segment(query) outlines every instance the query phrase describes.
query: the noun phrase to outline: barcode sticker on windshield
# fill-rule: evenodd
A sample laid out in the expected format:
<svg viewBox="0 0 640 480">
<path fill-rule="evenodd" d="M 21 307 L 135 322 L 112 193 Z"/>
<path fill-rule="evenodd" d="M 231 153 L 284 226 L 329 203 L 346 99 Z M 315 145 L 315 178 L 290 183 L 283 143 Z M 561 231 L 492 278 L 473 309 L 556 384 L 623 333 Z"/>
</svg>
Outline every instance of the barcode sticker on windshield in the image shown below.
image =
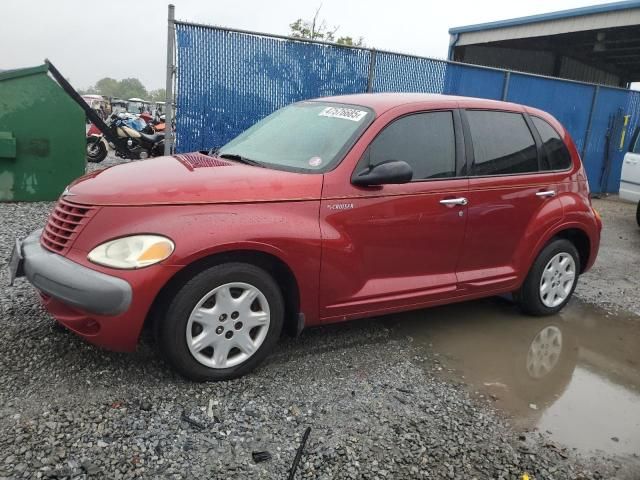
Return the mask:
<svg viewBox="0 0 640 480">
<path fill-rule="evenodd" d="M 331 117 L 332 118 L 339 118 L 353 121 L 358 122 L 367 115 L 368 112 L 351 108 L 339 107 L 328 107 L 320 112 L 319 116 Z"/>
</svg>

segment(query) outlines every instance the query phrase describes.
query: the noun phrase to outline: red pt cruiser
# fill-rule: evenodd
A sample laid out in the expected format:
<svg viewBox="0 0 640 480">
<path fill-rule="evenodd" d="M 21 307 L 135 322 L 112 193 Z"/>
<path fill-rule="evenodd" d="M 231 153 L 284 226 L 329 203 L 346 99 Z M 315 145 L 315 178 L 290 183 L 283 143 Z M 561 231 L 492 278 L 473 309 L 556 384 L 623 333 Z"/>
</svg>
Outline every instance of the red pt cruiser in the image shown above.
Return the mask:
<svg viewBox="0 0 640 480">
<path fill-rule="evenodd" d="M 233 378 L 251 371 L 266 357 L 285 328 L 296 333 L 310 326 L 437 305 L 512 292 L 524 312 L 538 316 L 556 313 L 569 301 L 579 276 L 594 264 L 599 245 L 601 222 L 590 201 L 587 179 L 575 146 L 566 130 L 548 113 L 519 105 L 478 99 L 417 94 L 366 94 L 302 101 L 277 111 L 211 154 L 190 153 L 121 165 L 82 177 L 66 189 L 44 227 L 16 245 L 11 263 L 14 277 L 24 274 L 41 293 L 45 307 L 59 322 L 96 345 L 115 350 L 134 350 L 144 324 L 153 325 L 162 355 L 184 376 L 201 381 Z"/>
</svg>

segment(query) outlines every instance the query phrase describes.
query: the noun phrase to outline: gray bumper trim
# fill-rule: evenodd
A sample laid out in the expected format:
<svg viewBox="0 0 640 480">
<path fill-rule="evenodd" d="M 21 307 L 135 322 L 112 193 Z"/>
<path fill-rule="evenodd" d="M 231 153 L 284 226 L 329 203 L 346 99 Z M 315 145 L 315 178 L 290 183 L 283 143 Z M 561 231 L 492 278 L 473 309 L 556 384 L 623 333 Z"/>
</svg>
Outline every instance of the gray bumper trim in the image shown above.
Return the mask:
<svg viewBox="0 0 640 480">
<path fill-rule="evenodd" d="M 112 316 L 125 312 L 129 307 L 132 297 L 132 288 L 125 280 L 107 275 L 85 267 L 57 254 L 50 252 L 42 247 L 40 243 L 41 230 L 37 230 L 24 239 L 21 245 L 22 254 L 24 258 L 24 272 L 29 281 L 39 290 L 67 304 L 95 314 Z"/>
</svg>

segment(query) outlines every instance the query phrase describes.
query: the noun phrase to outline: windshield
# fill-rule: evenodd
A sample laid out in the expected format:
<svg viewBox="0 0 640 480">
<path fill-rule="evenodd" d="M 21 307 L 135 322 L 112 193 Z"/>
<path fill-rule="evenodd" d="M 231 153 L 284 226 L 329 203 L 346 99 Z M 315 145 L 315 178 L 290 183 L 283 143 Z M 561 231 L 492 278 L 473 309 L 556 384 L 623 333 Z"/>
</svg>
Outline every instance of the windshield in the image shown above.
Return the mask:
<svg viewBox="0 0 640 480">
<path fill-rule="evenodd" d="M 302 102 L 282 108 L 254 125 L 218 150 L 217 155 L 235 156 L 257 162 L 264 166 L 304 172 L 325 172 L 336 163 L 340 161 L 358 137 L 373 120 L 373 112 L 365 107 L 332 103 Z"/>
</svg>

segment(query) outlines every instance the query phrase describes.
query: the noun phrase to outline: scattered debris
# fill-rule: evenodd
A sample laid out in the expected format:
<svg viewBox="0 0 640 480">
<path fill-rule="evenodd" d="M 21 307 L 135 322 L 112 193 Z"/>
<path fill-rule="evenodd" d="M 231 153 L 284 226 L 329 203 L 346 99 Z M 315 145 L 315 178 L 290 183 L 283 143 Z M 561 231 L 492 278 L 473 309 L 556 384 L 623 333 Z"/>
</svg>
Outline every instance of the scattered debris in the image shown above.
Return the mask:
<svg viewBox="0 0 640 480">
<path fill-rule="evenodd" d="M 187 412 L 183 412 L 181 416 L 181 419 L 186 422 L 199 429 L 202 430 L 206 428 L 204 424 L 192 418 L 185 413 Z"/>
<path fill-rule="evenodd" d="M 538 408 L 537 404 L 531 403 L 529 404 L 529 408 L 533 410 L 537 410 Z"/>
<path fill-rule="evenodd" d="M 402 387 L 399 387 L 396 389 L 400 392 L 410 394 L 414 394 L 414 391 L 410 389 Z"/>
<path fill-rule="evenodd" d="M 489 387 L 496 387 L 501 388 L 508 389 L 507 385 L 503 383 L 499 382 L 484 382 L 484 386 Z"/>
<path fill-rule="evenodd" d="M 544 446 L 554 451 L 560 456 L 565 459 L 569 458 L 568 457 L 568 456 L 565 452 L 566 449 L 562 448 L 557 445 L 553 443 L 546 443 Z"/>
<path fill-rule="evenodd" d="M 312 427 L 307 427 L 303 435 L 301 443 L 297 450 L 295 458 L 289 473 L 288 480 L 294 480 L 295 474 L 301 459 L 302 453 L 308 439 Z"/>
<path fill-rule="evenodd" d="M 268 451 L 255 451 L 253 452 L 252 453 L 252 457 L 255 463 L 260 463 L 266 461 L 271 460 L 272 456 Z"/>
</svg>

